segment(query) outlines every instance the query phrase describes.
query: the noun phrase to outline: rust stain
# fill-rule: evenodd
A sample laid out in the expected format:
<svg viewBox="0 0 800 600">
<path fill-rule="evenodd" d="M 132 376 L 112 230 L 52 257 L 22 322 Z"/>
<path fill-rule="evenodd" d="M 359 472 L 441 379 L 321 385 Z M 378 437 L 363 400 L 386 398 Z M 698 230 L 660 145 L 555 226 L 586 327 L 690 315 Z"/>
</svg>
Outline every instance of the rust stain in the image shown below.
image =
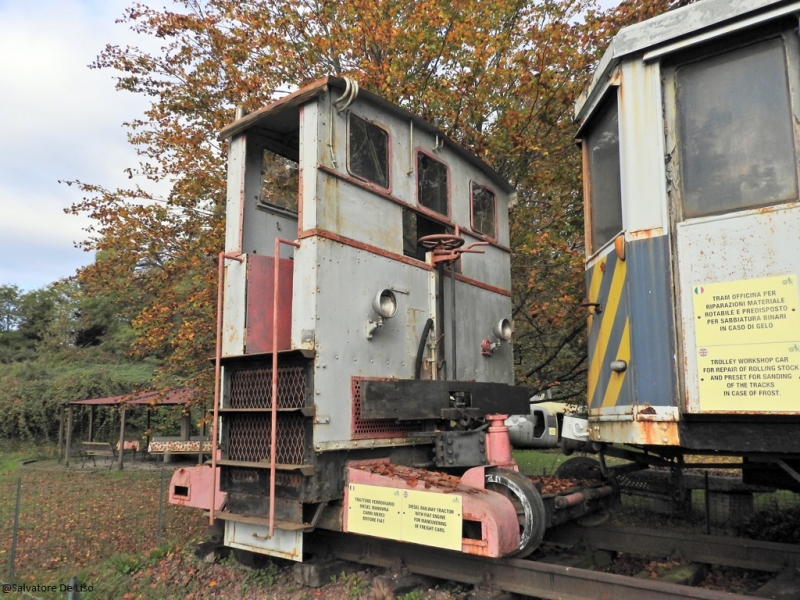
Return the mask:
<svg viewBox="0 0 800 600">
<path fill-rule="evenodd" d="M 630 239 L 632 240 L 651 239 L 655 237 L 659 237 L 663 235 L 663 228 L 659 227 L 655 227 L 655 228 L 630 232 Z"/>
</svg>

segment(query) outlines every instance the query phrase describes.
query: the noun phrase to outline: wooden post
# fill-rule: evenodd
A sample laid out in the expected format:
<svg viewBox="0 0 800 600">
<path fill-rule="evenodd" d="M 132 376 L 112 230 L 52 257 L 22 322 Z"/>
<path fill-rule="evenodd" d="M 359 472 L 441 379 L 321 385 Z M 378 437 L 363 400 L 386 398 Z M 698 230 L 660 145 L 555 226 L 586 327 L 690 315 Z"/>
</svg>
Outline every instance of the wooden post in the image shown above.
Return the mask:
<svg viewBox="0 0 800 600">
<path fill-rule="evenodd" d="M 58 445 L 58 461 L 59 465 L 63 460 L 64 456 L 64 446 L 63 448 L 64 438 L 65 414 L 64 406 L 63 404 L 59 406 L 59 422 Z"/>
<path fill-rule="evenodd" d="M 123 468 L 124 443 L 125 439 L 125 431 L 126 413 L 126 409 L 122 405 L 120 415 L 120 435 L 119 439 L 118 462 L 118 470 L 122 470 Z"/>
<path fill-rule="evenodd" d="M 68 407 L 68 413 L 66 435 L 65 466 L 69 467 L 70 456 L 71 450 L 72 432 L 73 424 L 73 414 L 74 408 L 71 404 Z"/>
<path fill-rule="evenodd" d="M 191 430 L 190 422 L 190 418 L 191 418 L 189 414 L 183 414 L 181 422 L 181 438 L 184 442 L 190 440 Z"/>
<path fill-rule="evenodd" d="M 94 439 L 94 428 L 95 406 L 91 404 L 90 409 L 89 418 L 89 422 L 88 441 L 93 443 Z"/>
</svg>

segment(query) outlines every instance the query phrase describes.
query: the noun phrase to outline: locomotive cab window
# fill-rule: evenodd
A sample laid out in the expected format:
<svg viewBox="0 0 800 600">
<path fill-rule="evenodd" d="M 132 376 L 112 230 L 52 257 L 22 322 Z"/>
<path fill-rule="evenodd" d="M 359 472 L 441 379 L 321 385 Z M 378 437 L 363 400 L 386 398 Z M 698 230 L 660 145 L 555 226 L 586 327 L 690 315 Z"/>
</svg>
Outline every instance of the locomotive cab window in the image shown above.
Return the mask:
<svg viewBox="0 0 800 600">
<path fill-rule="evenodd" d="M 402 216 L 403 222 L 403 249 L 404 255 L 421 261 L 425 261 L 427 250 L 417 243 L 419 239 L 428 235 L 453 234 L 455 230 L 426 217 L 420 214 L 416 211 L 408 208 L 403 208 Z"/>
<path fill-rule="evenodd" d="M 473 182 L 471 185 L 471 221 L 473 230 L 486 236 L 492 238 L 496 238 L 496 202 L 494 192 L 487 188 Z"/>
<path fill-rule="evenodd" d="M 583 139 L 588 167 L 588 178 L 589 213 L 591 242 L 591 252 L 595 253 L 622 230 L 622 219 L 618 113 L 616 91 L 613 87 L 611 96 L 599 110 Z"/>
<path fill-rule="evenodd" d="M 790 87 L 786 56 L 788 37 L 773 38 L 680 66 L 675 71 L 676 103 L 684 217 L 694 217 L 779 203 L 796 199 L 798 194 Z M 791 40 L 792 50 L 797 41 Z"/>
<path fill-rule="evenodd" d="M 264 205 L 275 207 L 294 213 L 298 212 L 299 176 L 299 170 L 297 162 L 274 153 L 265 149 L 262 154 L 261 189 L 259 200 Z"/>
<path fill-rule="evenodd" d="M 419 204 L 428 209 L 445 216 L 449 215 L 449 204 L 448 200 L 449 190 L 449 173 L 447 165 L 422 152 L 417 152 L 417 196 Z"/>
<path fill-rule="evenodd" d="M 389 135 L 384 129 L 350 112 L 348 118 L 348 169 L 351 174 L 359 178 L 373 183 L 382 188 L 389 189 Z"/>
</svg>

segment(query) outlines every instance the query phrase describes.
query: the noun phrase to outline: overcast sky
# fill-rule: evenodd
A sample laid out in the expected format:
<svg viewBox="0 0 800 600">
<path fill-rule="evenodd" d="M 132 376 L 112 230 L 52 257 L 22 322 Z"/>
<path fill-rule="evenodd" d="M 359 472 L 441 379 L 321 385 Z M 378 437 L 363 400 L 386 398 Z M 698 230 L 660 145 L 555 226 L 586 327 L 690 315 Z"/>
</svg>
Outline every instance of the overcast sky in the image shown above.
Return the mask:
<svg viewBox="0 0 800 600">
<path fill-rule="evenodd" d="M 129 183 L 123 169 L 138 163 L 134 150 L 127 143 L 123 122 L 141 115 L 146 106 L 144 99 L 114 89 L 113 72 L 87 68 L 107 43 L 139 43 L 125 25 L 113 23 L 132 0 L 0 0 L 0 161 L 0 284 L 15 284 L 26 290 L 41 288 L 54 281 L 74 274 L 77 268 L 92 261 L 92 255 L 75 248 L 74 243 L 84 239 L 87 218 L 67 215 L 62 210 L 81 198 L 80 192 L 57 181 L 76 179 L 113 188 Z"/>
</svg>

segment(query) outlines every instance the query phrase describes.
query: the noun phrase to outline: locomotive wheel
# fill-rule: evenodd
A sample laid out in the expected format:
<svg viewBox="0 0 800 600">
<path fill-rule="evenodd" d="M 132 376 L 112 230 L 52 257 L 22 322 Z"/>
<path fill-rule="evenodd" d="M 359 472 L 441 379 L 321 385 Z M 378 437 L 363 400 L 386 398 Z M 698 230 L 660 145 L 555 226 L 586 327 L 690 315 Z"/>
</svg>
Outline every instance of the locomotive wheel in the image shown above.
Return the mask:
<svg viewBox="0 0 800 600">
<path fill-rule="evenodd" d="M 529 555 L 541 544 L 545 531 L 545 523 L 546 513 L 540 493 L 530 480 L 523 475 L 515 471 L 504 469 L 496 469 L 486 473 L 485 479 L 485 489 L 498 493 L 509 499 L 516 510 L 520 533 L 520 543 L 518 549 L 507 556 L 521 558 Z"/>
<path fill-rule="evenodd" d="M 583 456 L 569 458 L 557 468 L 554 474 L 556 478 L 569 479 L 598 480 L 603 479 L 599 461 L 595 458 Z"/>
</svg>

